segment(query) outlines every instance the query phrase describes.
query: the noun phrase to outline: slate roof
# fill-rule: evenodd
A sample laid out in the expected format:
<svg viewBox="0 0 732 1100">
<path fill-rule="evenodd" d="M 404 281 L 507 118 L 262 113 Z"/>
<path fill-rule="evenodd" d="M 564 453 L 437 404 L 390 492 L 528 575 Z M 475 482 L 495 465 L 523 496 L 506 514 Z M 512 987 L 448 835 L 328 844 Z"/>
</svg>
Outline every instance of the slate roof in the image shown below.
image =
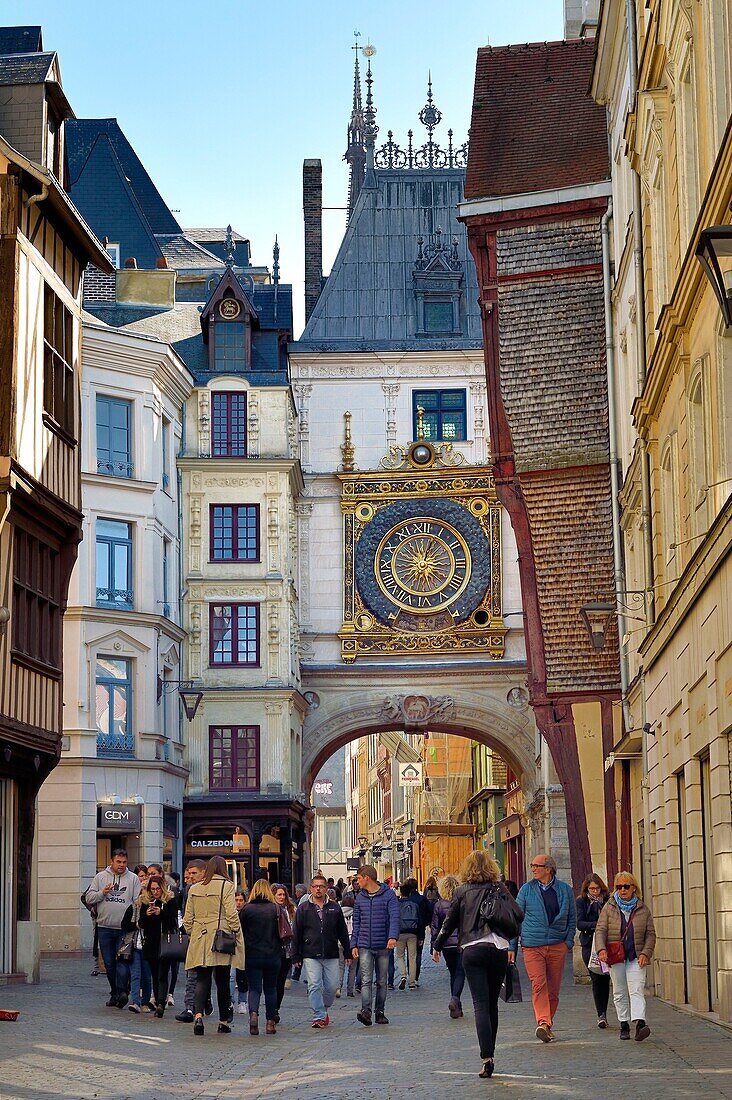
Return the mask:
<svg viewBox="0 0 732 1100">
<path fill-rule="evenodd" d="M 198 244 L 187 232 L 168 235 L 158 234 L 157 238 L 158 244 L 170 267 L 180 271 L 189 270 L 224 270 L 224 262 L 207 249 Z"/>
<path fill-rule="evenodd" d="M 19 26 L 17 27 L 0 27 L 0 54 L 37 53 L 42 52 L 43 48 L 42 39 L 42 26 Z"/>
<path fill-rule="evenodd" d="M 589 88 L 594 59 L 595 41 L 585 40 L 481 48 L 478 52 L 470 135 L 470 151 L 465 190 L 466 200 L 561 188 L 609 179 L 609 166 L 606 110 L 591 99 Z"/>
<path fill-rule="evenodd" d="M 218 242 L 224 242 L 227 234 L 227 228 L 186 228 L 185 231 L 192 239 L 201 243 Z M 249 240 L 234 230 L 232 230 L 232 237 L 235 242 L 239 241 L 243 242 Z"/>
<path fill-rule="evenodd" d="M 424 170 L 377 170 L 375 189 L 362 189 L 331 272 L 305 328 L 293 350 L 356 351 L 399 349 L 432 350 L 483 346 L 475 267 L 468 251 L 466 228 L 456 220 L 457 206 L 463 196 L 464 171 L 460 169 Z M 462 335 L 454 337 L 417 336 L 416 300 L 413 279 L 420 235 L 426 240 L 439 227 L 446 243 L 456 236 L 464 280 L 461 305 Z"/>
<path fill-rule="evenodd" d="M 97 144 L 103 140 L 109 145 L 153 234 L 170 234 L 181 233 L 182 229 L 164 201 L 136 153 L 122 131 L 116 119 L 74 119 L 66 123 L 65 135 L 71 192 L 80 179 Z M 100 177 L 98 184 L 103 191 L 106 181 Z M 111 234 L 102 230 L 111 239 Z"/>
<path fill-rule="evenodd" d="M 56 53 L 19 53 L 8 56 L 0 56 L 0 86 L 35 84 L 44 83 L 48 78 Z"/>
<path fill-rule="evenodd" d="M 198 243 L 204 245 L 213 254 L 223 262 L 226 258 L 226 246 L 227 228 L 197 228 L 185 230 L 187 236 Z M 232 231 L 232 237 L 234 244 L 234 261 L 236 266 L 245 267 L 250 266 L 250 241 L 236 231 Z"/>
</svg>

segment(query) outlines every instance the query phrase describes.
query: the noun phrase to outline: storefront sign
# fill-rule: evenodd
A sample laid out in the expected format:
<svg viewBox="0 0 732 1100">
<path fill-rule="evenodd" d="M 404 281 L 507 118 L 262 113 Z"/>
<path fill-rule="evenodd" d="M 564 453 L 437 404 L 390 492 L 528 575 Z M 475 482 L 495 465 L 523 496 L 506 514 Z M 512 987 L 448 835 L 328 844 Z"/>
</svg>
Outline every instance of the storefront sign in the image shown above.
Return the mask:
<svg viewBox="0 0 732 1100">
<path fill-rule="evenodd" d="M 518 837 L 521 833 L 521 823 L 519 815 L 513 815 L 500 824 L 500 838 L 503 843 L 511 839 Z"/>
<path fill-rule="evenodd" d="M 97 808 L 97 829 L 104 833 L 128 834 L 139 833 L 141 829 L 142 806 L 138 805 L 117 805 L 99 804 Z"/>
<path fill-rule="evenodd" d="M 333 792 L 333 783 L 329 781 L 316 781 L 313 786 L 314 793 L 317 795 L 326 796 L 332 796 Z"/>
<path fill-rule="evenodd" d="M 360 868 L 361 864 L 361 859 L 357 858 L 348 858 L 346 862 L 347 871 L 356 871 Z"/>
</svg>

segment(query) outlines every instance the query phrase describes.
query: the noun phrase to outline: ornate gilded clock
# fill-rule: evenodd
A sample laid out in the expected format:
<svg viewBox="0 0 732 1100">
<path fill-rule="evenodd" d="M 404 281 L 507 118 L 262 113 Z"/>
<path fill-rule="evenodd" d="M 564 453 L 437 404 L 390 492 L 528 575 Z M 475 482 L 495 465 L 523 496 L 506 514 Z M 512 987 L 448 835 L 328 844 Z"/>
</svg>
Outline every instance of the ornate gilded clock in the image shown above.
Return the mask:
<svg viewBox="0 0 732 1100">
<path fill-rule="evenodd" d="M 501 606 L 500 511 L 490 473 L 476 469 L 455 470 L 462 457 L 447 449 L 420 442 L 406 449 L 394 448 L 381 465 L 392 472 L 346 473 L 339 475 L 343 484 L 342 507 L 344 518 L 344 622 L 340 632 L 343 660 L 352 661 L 361 655 L 387 653 L 440 653 L 453 650 L 486 652 L 493 657 L 503 656 L 505 631 Z"/>
</svg>

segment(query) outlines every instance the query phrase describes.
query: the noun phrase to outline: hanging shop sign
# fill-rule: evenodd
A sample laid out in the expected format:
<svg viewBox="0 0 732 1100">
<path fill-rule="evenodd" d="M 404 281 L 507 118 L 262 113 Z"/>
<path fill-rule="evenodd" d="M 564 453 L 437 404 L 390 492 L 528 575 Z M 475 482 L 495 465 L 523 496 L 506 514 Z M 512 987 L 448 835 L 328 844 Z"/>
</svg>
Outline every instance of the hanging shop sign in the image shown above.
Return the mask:
<svg viewBox="0 0 732 1100">
<path fill-rule="evenodd" d="M 399 786 L 409 788 L 421 788 L 423 784 L 423 764 L 411 763 L 398 763 Z"/>
</svg>

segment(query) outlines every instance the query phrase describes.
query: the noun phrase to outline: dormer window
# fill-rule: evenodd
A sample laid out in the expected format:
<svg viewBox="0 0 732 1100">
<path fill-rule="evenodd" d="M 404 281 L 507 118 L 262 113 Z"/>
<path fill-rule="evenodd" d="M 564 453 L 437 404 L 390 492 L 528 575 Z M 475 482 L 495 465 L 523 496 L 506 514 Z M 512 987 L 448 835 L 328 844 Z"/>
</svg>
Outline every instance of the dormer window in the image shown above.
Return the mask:
<svg viewBox="0 0 732 1100">
<path fill-rule="evenodd" d="M 204 342 L 208 344 L 209 354 L 209 369 L 215 373 L 240 374 L 251 369 L 252 343 L 252 326 L 258 324 L 257 315 L 248 297 L 232 271 L 227 269 L 203 310 L 201 318 Z"/>
<path fill-rule="evenodd" d="M 455 237 L 450 245 L 442 241 L 442 233 L 439 227 L 426 243 L 422 237 L 418 239 L 418 251 L 413 274 L 413 280 L 416 303 L 416 335 L 421 336 L 458 336 L 461 332 L 461 305 L 464 279 L 462 262 L 459 256 L 459 242 Z"/>
</svg>

